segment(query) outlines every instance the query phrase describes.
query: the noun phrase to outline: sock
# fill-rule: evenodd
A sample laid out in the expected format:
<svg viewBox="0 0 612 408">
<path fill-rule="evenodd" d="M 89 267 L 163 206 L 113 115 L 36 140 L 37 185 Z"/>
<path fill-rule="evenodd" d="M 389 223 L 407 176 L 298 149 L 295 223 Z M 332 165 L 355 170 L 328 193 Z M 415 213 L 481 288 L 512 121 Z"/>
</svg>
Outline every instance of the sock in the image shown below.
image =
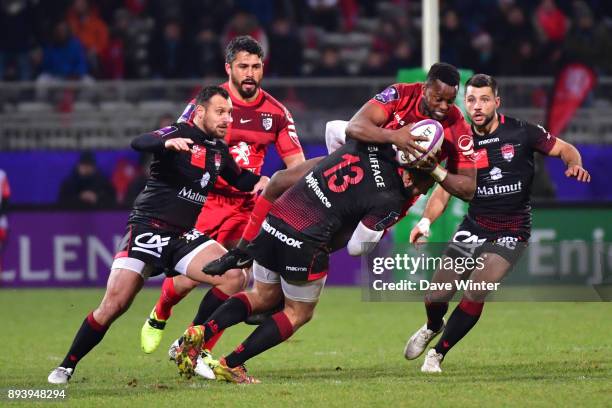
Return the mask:
<svg viewBox="0 0 612 408">
<path fill-rule="evenodd" d="M 204 342 L 207 343 L 217 334 L 223 330 L 245 320 L 251 314 L 251 306 L 247 296 L 243 291 L 232 296 L 214 311 L 208 320 L 204 325 Z"/>
<path fill-rule="evenodd" d="M 69 350 L 68 353 L 60 365 L 61 367 L 74 369 L 79 361 L 95 347 L 103 338 L 109 326 L 102 326 L 93 318 L 93 312 L 91 312 L 85 319 L 77 333 Z"/>
<path fill-rule="evenodd" d="M 186 294 L 181 295 L 176 293 L 174 286 L 173 278 L 165 278 L 163 282 L 161 291 L 160 296 L 155 306 L 155 311 L 156 315 L 159 320 L 167 320 L 171 316 L 172 308 L 175 305 L 180 302 L 180 300 L 184 298 Z"/>
<path fill-rule="evenodd" d="M 242 364 L 249 359 L 283 342 L 293 334 L 293 326 L 284 312 L 278 312 L 266 320 L 254 330 L 252 334 L 231 353 L 225 357 L 227 366 L 231 368 L 238 366 Z"/>
<path fill-rule="evenodd" d="M 445 329 L 440 339 L 435 347 L 437 353 L 445 354 L 466 335 L 477 322 L 482 312 L 484 305 L 482 302 L 474 302 L 467 299 L 463 298 L 459 304 L 452 313 L 448 321 Z"/>
<path fill-rule="evenodd" d="M 193 325 L 201 325 L 205 323 L 215 310 L 225 302 L 230 297 L 215 286 L 206 293 L 201 302 L 197 313 L 193 321 Z M 221 330 L 202 346 L 205 349 L 212 350 L 224 331 Z"/>
<path fill-rule="evenodd" d="M 431 302 L 426 299 L 425 304 L 426 313 L 428 318 L 427 324 L 427 328 L 435 332 L 439 330 L 442 325 L 442 318 L 446 313 L 448 309 L 448 302 Z"/>
<path fill-rule="evenodd" d="M 256 237 L 267 214 L 272 206 L 273 202 L 270 201 L 262 195 L 257 198 L 257 199 L 254 207 L 252 211 L 242 236 L 243 240 L 252 241 Z"/>
<path fill-rule="evenodd" d="M 201 302 L 197 313 L 193 320 L 193 325 L 201 325 L 205 323 L 215 310 L 225 302 L 229 297 L 229 296 L 219 289 L 215 287 L 213 287 L 206 293 Z"/>
</svg>

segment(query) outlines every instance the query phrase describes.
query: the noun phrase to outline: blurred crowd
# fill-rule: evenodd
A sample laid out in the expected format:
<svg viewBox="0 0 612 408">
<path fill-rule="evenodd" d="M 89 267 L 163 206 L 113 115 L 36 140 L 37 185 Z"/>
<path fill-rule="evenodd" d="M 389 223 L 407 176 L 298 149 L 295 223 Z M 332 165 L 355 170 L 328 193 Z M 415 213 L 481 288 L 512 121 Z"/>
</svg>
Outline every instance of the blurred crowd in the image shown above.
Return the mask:
<svg viewBox="0 0 612 408">
<path fill-rule="evenodd" d="M 236 35 L 250 34 L 262 43 L 266 51 L 266 76 L 343 76 L 348 75 L 379 76 L 394 75 L 398 68 L 421 66 L 421 0 L 43 0 L 0 0 L 0 79 L 50 81 L 60 79 L 127 79 L 223 77 L 223 46 Z M 466 68 L 497 75 L 551 75 L 562 61 L 578 60 L 593 67 L 601 74 L 612 74 L 612 2 L 601 0 L 449 0 L 440 2 L 441 60 Z"/>
</svg>

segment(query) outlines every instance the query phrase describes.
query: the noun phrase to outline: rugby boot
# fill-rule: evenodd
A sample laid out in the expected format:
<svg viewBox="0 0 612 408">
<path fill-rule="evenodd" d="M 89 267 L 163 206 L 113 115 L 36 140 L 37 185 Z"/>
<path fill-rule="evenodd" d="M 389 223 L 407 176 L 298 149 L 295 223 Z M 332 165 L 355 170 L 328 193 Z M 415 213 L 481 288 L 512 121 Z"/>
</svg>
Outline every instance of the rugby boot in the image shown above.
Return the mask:
<svg viewBox="0 0 612 408">
<path fill-rule="evenodd" d="M 166 324 L 166 320 L 158 319 L 154 308 L 141 329 L 141 348 L 146 353 L 151 353 L 155 351 L 159 345 L 163 337 L 163 333 Z"/>
<path fill-rule="evenodd" d="M 242 365 L 232 368 L 228 367 L 226 363 L 225 358 L 222 357 L 219 361 L 217 366 L 213 370 L 218 380 L 223 380 L 229 382 L 241 384 L 258 384 L 262 382 L 247 374 L 246 366 Z"/>
</svg>

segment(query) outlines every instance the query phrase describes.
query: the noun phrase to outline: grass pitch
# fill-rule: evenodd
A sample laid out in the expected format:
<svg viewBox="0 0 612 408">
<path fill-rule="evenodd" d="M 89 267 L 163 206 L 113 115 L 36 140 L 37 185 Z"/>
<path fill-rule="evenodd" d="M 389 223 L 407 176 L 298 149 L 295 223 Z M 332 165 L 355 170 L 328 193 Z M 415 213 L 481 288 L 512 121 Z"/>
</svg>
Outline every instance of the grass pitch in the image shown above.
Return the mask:
<svg viewBox="0 0 612 408">
<path fill-rule="evenodd" d="M 423 375 L 419 370 L 423 359 L 407 362 L 402 354 L 405 341 L 425 320 L 422 303 L 362 303 L 359 289 L 326 288 L 314 319 L 287 342 L 251 360 L 248 364 L 249 371 L 264 383 L 242 386 L 198 379 L 185 380 L 179 377 L 175 367 L 167 358 L 167 346 L 179 335 L 195 313 L 203 291 L 192 294 L 176 307 L 160 349 L 148 356 L 141 352 L 139 340 L 140 328 L 159 293 L 157 289 L 145 289 L 137 298 L 129 311 L 112 326 L 102 343 L 82 361 L 66 390 L 67 398 L 56 404 L 79 407 L 149 407 L 192 406 L 221 407 L 256 406 L 263 407 L 342 406 L 393 407 L 416 406 L 589 406 L 612 406 L 612 303 L 488 303 L 479 323 L 448 355 L 443 365 L 444 374 Z M 0 405 L 23 406 L 50 406 L 48 401 L 29 400 L 16 402 L 7 400 L 7 389 L 54 389 L 46 381 L 47 374 L 61 361 L 85 315 L 98 304 L 103 292 L 99 290 L 5 290 L 0 290 L 0 390 Z M 252 331 L 252 326 L 238 325 L 225 333 L 214 354 L 228 352 Z"/>
</svg>

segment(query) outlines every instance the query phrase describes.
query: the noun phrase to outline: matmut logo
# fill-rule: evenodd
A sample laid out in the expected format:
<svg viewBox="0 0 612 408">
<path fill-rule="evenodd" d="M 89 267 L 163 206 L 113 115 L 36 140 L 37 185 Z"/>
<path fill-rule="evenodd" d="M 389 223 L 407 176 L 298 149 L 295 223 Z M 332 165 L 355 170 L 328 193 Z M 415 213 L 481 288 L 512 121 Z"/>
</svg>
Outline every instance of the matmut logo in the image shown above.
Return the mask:
<svg viewBox="0 0 612 408">
<path fill-rule="evenodd" d="M 289 246 L 295 248 L 301 249 L 303 242 L 295 239 L 296 238 L 289 237 L 285 234 L 279 231 L 274 227 L 268 224 L 267 221 L 263 221 L 262 227 L 265 231 L 277 239 Z"/>
<path fill-rule="evenodd" d="M 204 204 L 206 200 L 206 196 L 201 194 L 196 191 L 195 192 L 191 189 L 192 188 L 188 189 L 184 186 L 179 192 L 177 196 L 182 199 L 196 204 L 200 204 L 200 205 Z"/>
<path fill-rule="evenodd" d="M 487 186 L 477 187 L 477 196 L 485 196 L 504 195 L 516 193 L 522 191 L 522 182 L 518 181 L 517 183 L 502 185 Z"/>
</svg>

